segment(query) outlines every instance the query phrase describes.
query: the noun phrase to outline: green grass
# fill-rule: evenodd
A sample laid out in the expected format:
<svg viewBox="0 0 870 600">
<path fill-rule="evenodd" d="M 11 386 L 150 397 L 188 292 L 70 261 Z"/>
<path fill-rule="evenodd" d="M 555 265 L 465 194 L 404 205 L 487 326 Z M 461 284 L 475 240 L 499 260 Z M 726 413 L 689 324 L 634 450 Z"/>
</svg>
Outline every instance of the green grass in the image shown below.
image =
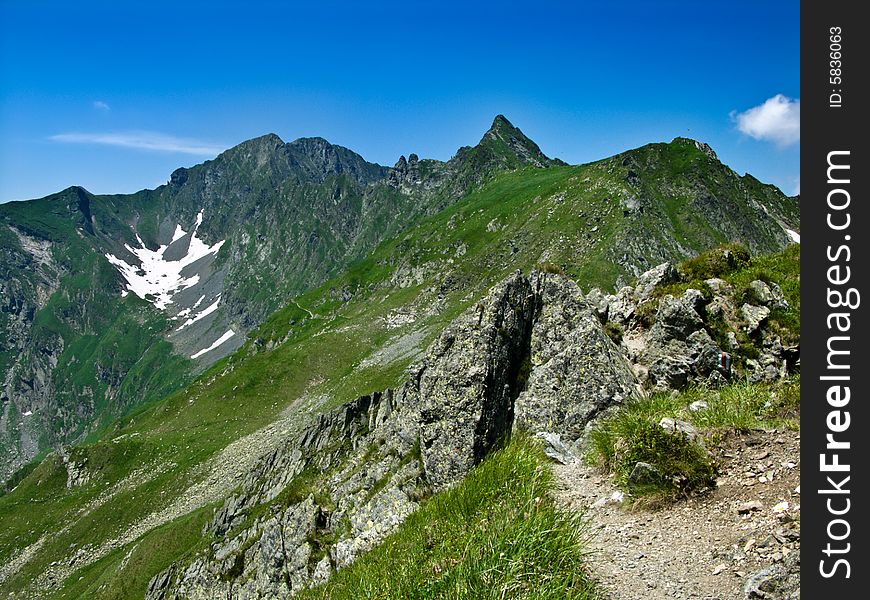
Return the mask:
<svg viewBox="0 0 870 600">
<path fill-rule="evenodd" d="M 640 400 L 626 406 L 624 410 L 595 427 L 590 434 L 591 461 L 614 474 L 618 484 L 636 496 L 657 495 L 675 496 L 710 486 L 715 479 L 716 468 L 703 445 L 681 433 L 671 434 L 659 426 L 660 414 L 664 416 L 671 411 L 663 410 L 663 398 L 657 397 L 650 400 Z M 645 482 L 641 488 L 629 485 L 630 475 L 638 462 L 649 463 L 661 474 L 658 480 Z"/>
<path fill-rule="evenodd" d="M 742 244 L 731 243 L 703 253 L 696 257 L 684 261 L 679 268 L 682 274 L 690 280 L 702 280 L 715 277 L 721 277 L 745 267 L 749 264 L 750 253 Z"/>
<path fill-rule="evenodd" d="M 299 598 L 346 599 L 490 599 L 515 598 L 538 599 L 591 599 L 600 597 L 587 575 L 584 563 L 585 524 L 579 516 L 565 513 L 556 508 L 548 495 L 552 488 L 552 477 L 541 449 L 531 439 L 517 436 L 503 449 L 490 456 L 456 487 L 433 497 L 380 545 L 348 567 L 337 572 L 326 585 L 301 594 Z"/>
<path fill-rule="evenodd" d="M 627 488 L 630 473 L 638 461 L 652 464 L 662 475 L 661 480 L 633 493 L 638 496 L 674 497 L 708 487 L 715 476 L 716 466 L 703 444 L 704 439 L 715 442 L 716 434 L 726 431 L 748 432 L 752 430 L 782 427 L 799 428 L 800 378 L 796 377 L 774 384 L 733 383 L 718 389 L 691 389 L 679 394 L 661 393 L 628 403 L 614 415 L 598 423 L 590 433 L 587 460 L 613 475 L 622 487 Z M 699 431 L 702 438 L 697 442 L 682 434 L 671 435 L 658 425 L 665 416 L 692 423 Z M 697 411 L 690 410 L 689 405 L 700 400 L 707 402 L 708 408 Z"/>
<path fill-rule="evenodd" d="M 163 570 L 180 557 L 192 557 L 206 546 L 207 539 L 202 536 L 203 526 L 210 521 L 215 507 L 210 505 L 197 510 L 153 530 L 135 542 L 114 551 L 107 556 L 83 569 L 56 597 L 68 600 L 97 597 L 114 600 L 142 597 L 142 592 L 147 586 L 152 574 Z"/>
</svg>

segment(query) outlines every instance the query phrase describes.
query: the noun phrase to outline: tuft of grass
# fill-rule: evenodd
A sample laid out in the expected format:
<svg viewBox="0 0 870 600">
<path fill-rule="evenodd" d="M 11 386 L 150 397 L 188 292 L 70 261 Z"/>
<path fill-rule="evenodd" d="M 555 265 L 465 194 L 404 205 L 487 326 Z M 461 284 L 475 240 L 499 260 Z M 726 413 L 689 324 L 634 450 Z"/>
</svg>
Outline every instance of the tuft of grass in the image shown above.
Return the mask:
<svg viewBox="0 0 870 600">
<path fill-rule="evenodd" d="M 590 433 L 587 460 L 613 474 L 620 485 L 627 488 L 630 473 L 638 462 L 650 463 L 662 474 L 660 480 L 635 491 L 635 495 L 675 496 L 708 487 L 716 476 L 716 466 L 700 441 L 691 440 L 688 436 L 670 434 L 658 425 L 663 417 L 671 417 L 689 422 L 699 430 L 701 439 L 721 430 L 745 432 L 749 430 L 782 427 L 799 428 L 800 377 L 796 376 L 783 382 L 772 384 L 737 382 L 715 390 L 700 388 L 687 390 L 677 395 L 662 393 L 628 403 L 620 411 L 601 422 Z M 688 406 L 699 400 L 706 402 L 708 408 L 692 411 Z"/>
<path fill-rule="evenodd" d="M 615 475 L 618 482 L 622 487 L 629 488 L 629 477 L 638 462 L 651 464 L 661 476 L 656 480 L 644 482 L 644 485 L 632 487 L 632 493 L 637 496 L 674 496 L 709 487 L 715 481 L 716 467 L 704 446 L 683 433 L 670 433 L 658 425 L 660 418 L 653 417 L 657 411 L 651 410 L 640 401 L 600 425 L 591 432 L 590 439 L 594 461 Z"/>
<path fill-rule="evenodd" d="M 585 572 L 584 559 L 585 528 L 581 516 L 567 514 L 557 509 L 548 494 L 552 487 L 552 477 L 540 447 L 527 436 L 515 436 L 506 447 L 490 456 L 457 486 L 430 499 L 384 542 L 348 567 L 336 573 L 326 585 L 302 593 L 299 597 L 330 599 L 490 599 L 512 598 L 549 599 L 563 598 L 590 599 L 601 597 Z"/>
<path fill-rule="evenodd" d="M 713 249 L 703 253 L 694 258 L 684 261 L 680 266 L 680 270 L 687 278 L 701 280 L 715 277 L 719 277 L 746 267 L 750 260 L 750 253 L 744 246 L 738 243 L 731 243 Z"/>
<path fill-rule="evenodd" d="M 692 413 L 691 418 L 692 422 L 699 427 L 710 430 L 723 428 L 743 432 L 759 429 L 782 427 L 798 428 L 799 419 L 800 377 L 796 376 L 780 384 L 753 384 L 746 382 L 738 382 L 715 391 L 696 390 L 689 395 L 708 402 L 708 409 Z"/>
<path fill-rule="evenodd" d="M 623 338 L 624 330 L 622 326 L 617 323 L 611 321 L 607 321 L 604 325 L 604 333 L 617 345 L 621 344 Z"/>
</svg>

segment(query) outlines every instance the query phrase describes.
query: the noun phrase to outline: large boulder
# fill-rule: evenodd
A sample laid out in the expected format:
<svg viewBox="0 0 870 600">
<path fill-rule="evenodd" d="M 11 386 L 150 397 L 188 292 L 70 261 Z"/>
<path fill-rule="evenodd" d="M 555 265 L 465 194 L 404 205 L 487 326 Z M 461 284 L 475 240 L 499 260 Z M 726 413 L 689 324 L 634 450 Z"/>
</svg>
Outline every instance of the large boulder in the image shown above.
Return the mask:
<svg viewBox="0 0 870 600">
<path fill-rule="evenodd" d="M 677 281 L 680 275 L 678 271 L 671 263 L 665 262 L 645 272 L 640 276 L 634 289 L 634 294 L 637 301 L 641 303 L 649 299 L 653 294 L 656 288 L 663 285 Z"/>
<path fill-rule="evenodd" d="M 655 390 L 681 389 L 692 383 L 698 383 L 713 378 L 717 380 L 729 375 L 728 358 L 706 331 L 704 321 L 704 299 L 700 291 L 688 288 L 679 299 L 669 295 L 664 296 L 660 302 L 655 322 L 646 335 L 646 345 L 639 359 L 647 373 L 647 384 Z"/>
<path fill-rule="evenodd" d="M 462 477 L 509 434 L 513 421 L 513 403 L 519 393 L 519 374 L 527 354 L 538 297 L 528 278 L 518 272 L 499 285 L 484 299 L 453 322 L 430 347 L 420 369 L 416 392 L 419 399 L 421 447 L 426 476 L 435 489 L 442 488 Z"/>
<path fill-rule="evenodd" d="M 559 434 L 571 442 L 578 439 L 589 421 L 602 411 L 616 405 L 639 393 L 638 383 L 627 360 L 610 338 L 604 333 L 601 323 L 594 311 L 584 300 L 582 293 L 575 283 L 560 277 L 537 274 L 533 278 L 541 304 L 531 331 L 530 348 L 527 367 L 528 381 L 515 406 L 517 426 L 536 432 L 550 432 Z"/>
<path fill-rule="evenodd" d="M 639 391 L 629 364 L 603 330 L 600 322 L 576 285 L 560 276 L 536 272 L 527 277 L 515 272 L 462 314 L 430 345 L 421 361 L 409 369 L 406 382 L 397 389 L 372 393 L 312 418 L 308 426 L 289 437 L 278 448 L 263 456 L 248 474 L 238 490 L 218 508 L 206 532 L 211 534 L 211 546 L 184 565 L 176 564 L 152 579 L 147 600 L 175 597 L 206 598 L 232 596 L 242 598 L 283 598 L 326 579 L 389 536 L 419 505 L 420 499 L 459 481 L 510 435 L 515 422 L 540 433 L 554 457 L 567 463 L 575 458 L 571 446 L 591 418 Z M 295 494 L 305 488 L 306 496 L 285 504 L 290 489 Z M 311 540 L 331 539 L 327 548 Z"/>
</svg>

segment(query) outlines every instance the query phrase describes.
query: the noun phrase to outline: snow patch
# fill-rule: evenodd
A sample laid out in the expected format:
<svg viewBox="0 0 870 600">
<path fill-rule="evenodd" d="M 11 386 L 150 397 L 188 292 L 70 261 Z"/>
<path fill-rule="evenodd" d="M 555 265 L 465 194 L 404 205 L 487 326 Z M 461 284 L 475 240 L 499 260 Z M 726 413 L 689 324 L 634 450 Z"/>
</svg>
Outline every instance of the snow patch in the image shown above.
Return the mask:
<svg viewBox="0 0 870 600">
<path fill-rule="evenodd" d="M 107 252 L 106 257 L 119 271 L 127 282 L 127 290 L 134 293 L 141 298 L 150 301 L 159 309 L 164 310 L 172 301 L 172 296 L 177 292 L 195 285 L 199 282 L 199 275 L 194 275 L 187 278 L 182 277 L 181 273 L 184 268 L 209 255 L 217 253 L 225 242 L 223 239 L 210 247 L 195 234 L 203 219 L 203 210 L 197 214 L 196 224 L 192 232 L 187 254 L 179 260 L 165 260 L 164 255 L 169 245 L 162 245 L 156 250 L 148 249 L 137 233 L 136 238 L 140 247 L 134 248 L 125 244 L 126 249 L 140 260 L 141 266 L 132 265 Z M 181 227 L 177 226 L 173 242 L 187 234 Z"/>
<path fill-rule="evenodd" d="M 170 245 L 188 234 L 181 226 L 182 225 L 178 224 L 171 240 Z"/>
<path fill-rule="evenodd" d="M 227 341 L 236 334 L 232 329 L 230 329 L 208 347 L 201 350 L 190 356 L 191 359 L 195 359 L 215 349 Z"/>
<path fill-rule="evenodd" d="M 785 230 L 786 232 L 795 243 L 800 243 L 800 235 L 798 232 L 786 228 Z"/>
<path fill-rule="evenodd" d="M 217 310 L 221 297 L 220 293 L 214 303 L 210 305 L 201 312 L 194 316 L 186 320 L 176 331 L 180 331 L 186 327 L 198 321 L 207 316 L 213 312 Z"/>
</svg>

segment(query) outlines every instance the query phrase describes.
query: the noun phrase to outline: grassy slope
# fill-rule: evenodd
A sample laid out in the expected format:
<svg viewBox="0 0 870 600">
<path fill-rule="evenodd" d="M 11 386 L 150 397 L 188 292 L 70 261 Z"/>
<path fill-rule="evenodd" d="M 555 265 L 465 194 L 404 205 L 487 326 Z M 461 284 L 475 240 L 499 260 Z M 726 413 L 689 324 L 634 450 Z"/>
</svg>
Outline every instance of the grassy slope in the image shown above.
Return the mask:
<svg viewBox="0 0 870 600">
<path fill-rule="evenodd" d="M 665 417 L 676 418 L 693 424 L 704 437 L 713 437 L 725 431 L 749 432 L 754 429 L 767 429 L 779 427 L 799 428 L 800 377 L 796 376 L 782 383 L 768 384 L 733 383 L 718 390 L 692 389 L 676 395 L 664 393 L 631 402 L 611 417 L 597 424 L 590 434 L 589 461 L 612 474 L 621 486 L 628 487 L 629 476 L 637 462 L 652 464 L 663 476 L 662 480 L 649 483 L 632 491 L 637 496 L 672 497 L 712 485 L 716 468 L 711 456 L 701 445 L 685 436 L 669 434 L 658 423 Z M 689 405 L 700 400 L 707 402 L 708 409 L 691 411 Z"/>
<path fill-rule="evenodd" d="M 0 498 L 0 561 L 8 559 L 49 532 L 41 551 L 12 579 L 0 584 L 0 594 L 26 588 L 51 562 L 68 556 L 70 544 L 101 544 L 152 511 L 183 495 L 187 486 L 205 476 L 196 468 L 231 442 L 273 421 L 291 402 L 300 397 L 325 395 L 333 405 L 399 382 L 410 357 L 367 368 L 358 367 L 363 359 L 401 334 L 423 330 L 423 348 L 441 328 L 505 274 L 518 268 L 527 269 L 544 260 L 557 263 L 584 284 L 612 285 L 618 274 L 606 252 L 613 239 L 631 225 L 612 198 L 625 190 L 617 158 L 586 166 L 518 171 L 502 175 L 482 189 L 389 242 L 341 276 L 294 300 L 267 320 L 237 354 L 214 365 L 190 387 L 117 422 L 101 442 L 80 448 L 81 456 L 110 456 L 88 485 L 72 490 L 44 482 L 66 480 L 60 463 L 53 459 L 46 461 L 12 493 Z M 190 552 L 200 543 L 197 514 L 177 520 L 190 526 L 159 528 L 87 568 L 74 572 L 56 597 L 123 598 L 134 588 L 141 592 L 148 580 L 176 555 Z M 69 518 L 106 489 L 125 480 L 123 490 L 83 518 Z M 420 282 L 401 288 L 389 283 L 394 272 L 417 267 Z M 416 312 L 416 322 L 392 329 L 385 325 L 385 317 L 398 310 Z M 135 468 L 157 469 L 160 474 L 145 483 L 136 483 Z M 348 290 L 353 297 L 344 303 L 338 291 Z M 56 535 L 58 522 L 71 525 Z M 37 515 L 31 508 L 34 500 L 42 507 Z M 269 342 L 281 342 L 266 352 Z"/>
<path fill-rule="evenodd" d="M 303 593 L 300 598 L 340 600 L 345 599 L 491 599 L 512 598 L 545 599 L 590 599 L 599 597 L 586 575 L 583 560 L 584 524 L 578 517 L 557 510 L 548 494 L 552 487 L 552 477 L 545 457 L 539 447 L 530 440 L 520 437 L 512 440 L 507 447 L 493 454 L 456 487 L 431 498 L 394 533 L 375 549 L 333 577 L 327 585 Z"/>
</svg>

